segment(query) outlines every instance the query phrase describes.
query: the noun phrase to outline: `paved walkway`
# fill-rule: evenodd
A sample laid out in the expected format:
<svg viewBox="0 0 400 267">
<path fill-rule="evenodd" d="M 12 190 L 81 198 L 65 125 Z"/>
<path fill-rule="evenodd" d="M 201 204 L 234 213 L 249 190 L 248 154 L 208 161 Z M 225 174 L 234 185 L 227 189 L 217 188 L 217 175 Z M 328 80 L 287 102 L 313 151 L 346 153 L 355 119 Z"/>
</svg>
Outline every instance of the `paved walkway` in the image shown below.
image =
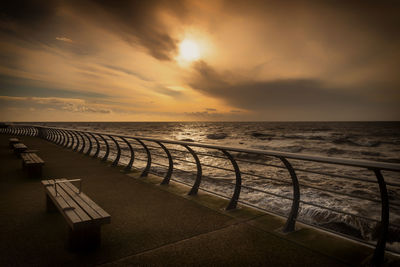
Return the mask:
<svg viewBox="0 0 400 267">
<path fill-rule="evenodd" d="M 102 227 L 102 247 L 91 253 L 72 253 L 65 249 L 66 231 L 66 223 L 59 213 L 49 214 L 45 212 L 45 197 L 43 188 L 39 180 L 28 179 L 22 171 L 20 162 L 8 147 L 8 136 L 0 135 L 0 266 L 96 265 L 209 266 L 329 266 L 352 265 L 359 263 L 369 255 L 372 250 L 335 237 L 306 228 L 288 235 L 284 235 L 276 231 L 283 223 L 281 219 L 245 208 L 236 211 L 226 212 L 222 208 L 227 202 L 204 194 L 193 197 L 186 196 L 187 188 L 177 185 L 163 186 L 155 185 L 160 181 L 153 177 L 139 179 L 136 174 L 125 175 L 120 168 L 110 167 L 108 163 L 80 154 L 35 137 L 20 137 L 29 148 L 40 150 L 36 153 L 46 162 L 43 173 L 43 179 L 58 178 L 83 178 L 82 190 L 112 216 L 110 224 Z"/>
</svg>

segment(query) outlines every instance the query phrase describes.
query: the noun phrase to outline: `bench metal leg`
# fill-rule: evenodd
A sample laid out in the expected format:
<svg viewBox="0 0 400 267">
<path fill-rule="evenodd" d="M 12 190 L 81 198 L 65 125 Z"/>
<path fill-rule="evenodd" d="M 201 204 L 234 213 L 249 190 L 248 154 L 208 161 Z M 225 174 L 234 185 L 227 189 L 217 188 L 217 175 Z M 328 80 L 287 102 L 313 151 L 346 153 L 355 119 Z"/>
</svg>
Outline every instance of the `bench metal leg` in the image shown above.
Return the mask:
<svg viewBox="0 0 400 267">
<path fill-rule="evenodd" d="M 50 198 L 47 193 L 46 196 L 46 210 L 48 213 L 57 212 L 58 210 L 56 206 L 53 202 L 51 198 Z"/>
<path fill-rule="evenodd" d="M 91 250 L 99 247 L 101 243 L 101 230 L 100 225 L 92 225 L 79 229 L 71 229 L 68 225 L 68 231 L 67 246 L 69 250 L 74 251 Z"/>
</svg>

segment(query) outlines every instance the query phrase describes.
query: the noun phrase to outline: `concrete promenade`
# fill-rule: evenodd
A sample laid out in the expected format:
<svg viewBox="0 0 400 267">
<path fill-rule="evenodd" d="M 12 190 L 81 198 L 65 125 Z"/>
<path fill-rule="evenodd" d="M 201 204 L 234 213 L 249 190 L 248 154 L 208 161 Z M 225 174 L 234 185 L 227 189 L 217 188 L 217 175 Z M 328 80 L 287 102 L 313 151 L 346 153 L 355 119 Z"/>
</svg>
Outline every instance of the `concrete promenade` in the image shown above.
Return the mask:
<svg viewBox="0 0 400 267">
<path fill-rule="evenodd" d="M 37 154 L 46 162 L 43 171 L 43 179 L 64 178 L 83 178 L 82 191 L 85 193 L 111 215 L 111 223 L 102 227 L 102 243 L 100 248 L 92 252 L 80 253 L 72 253 L 65 249 L 66 231 L 66 222 L 59 213 L 45 213 L 45 195 L 40 180 L 27 178 L 21 167 L 21 160 L 16 157 L 8 146 L 8 135 L 0 135 L 0 266 L 79 266 L 108 265 L 123 266 L 127 265 L 140 266 L 314 266 L 327 266 L 358 265 L 372 254 L 373 249 L 302 226 L 296 232 L 285 235 L 276 230 L 285 224 L 282 219 L 243 207 L 237 210 L 227 212 L 222 208 L 226 206 L 227 201 L 202 193 L 194 197 L 187 196 L 188 188 L 174 183 L 168 186 L 157 185 L 161 180 L 155 177 L 139 178 L 137 173 L 124 174 L 121 170 L 99 160 L 72 151 L 35 137 L 19 137 L 28 148 L 38 150 Z M 400 264 L 397 258 L 389 258 L 389 265 Z"/>
</svg>

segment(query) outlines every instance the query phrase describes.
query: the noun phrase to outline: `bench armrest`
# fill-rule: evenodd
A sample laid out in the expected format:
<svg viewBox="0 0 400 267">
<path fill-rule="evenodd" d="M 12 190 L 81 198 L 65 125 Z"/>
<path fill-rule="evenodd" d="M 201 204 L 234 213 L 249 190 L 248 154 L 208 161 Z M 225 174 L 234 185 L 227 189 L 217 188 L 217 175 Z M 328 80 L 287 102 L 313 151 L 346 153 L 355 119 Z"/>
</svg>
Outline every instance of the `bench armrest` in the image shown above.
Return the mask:
<svg viewBox="0 0 400 267">
<path fill-rule="evenodd" d="M 78 182 L 78 181 L 80 182 L 79 187 L 79 194 L 81 193 L 82 183 L 82 179 L 73 179 L 67 180 L 57 181 L 54 179 L 53 181 L 55 189 L 56 197 L 57 195 L 57 184 L 61 183 L 74 182 Z"/>
</svg>

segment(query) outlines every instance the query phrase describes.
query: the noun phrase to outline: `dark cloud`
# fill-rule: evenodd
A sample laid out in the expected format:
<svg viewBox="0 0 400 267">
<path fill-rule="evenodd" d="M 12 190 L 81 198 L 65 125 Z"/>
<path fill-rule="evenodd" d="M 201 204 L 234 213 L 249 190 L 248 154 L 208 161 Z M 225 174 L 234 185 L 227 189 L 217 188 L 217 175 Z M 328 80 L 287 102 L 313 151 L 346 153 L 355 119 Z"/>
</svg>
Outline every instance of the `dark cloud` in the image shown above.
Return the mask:
<svg viewBox="0 0 400 267">
<path fill-rule="evenodd" d="M 320 80 L 312 79 L 288 79 L 259 81 L 255 81 L 247 79 L 235 81 L 230 73 L 221 74 L 208 65 L 204 62 L 198 62 L 194 67 L 197 73 L 188 83 L 193 88 L 207 95 L 219 98 L 226 101 L 233 106 L 248 110 L 261 112 L 273 110 L 286 112 L 285 116 L 291 119 L 296 119 L 300 113 L 315 116 L 313 117 L 323 116 L 329 114 L 338 115 L 341 119 L 348 114 L 349 118 L 354 117 L 353 112 L 363 110 L 369 112 L 361 116 L 367 118 L 368 114 L 373 114 L 377 112 L 381 115 L 386 112 L 386 115 L 393 115 L 394 110 L 400 111 L 398 105 L 400 98 L 399 94 L 392 88 L 385 88 L 381 86 L 377 88 L 365 86 L 365 88 L 354 87 L 340 88 L 336 87 Z M 381 96 L 389 92 L 393 92 L 385 98 L 377 99 L 373 99 L 374 93 Z"/>
<path fill-rule="evenodd" d="M 152 56 L 160 60 L 169 60 L 175 55 L 177 48 L 177 40 L 169 34 L 169 30 L 160 19 L 160 11 L 165 12 L 183 21 L 186 16 L 187 10 L 184 0 L 156 0 L 136 1 L 122 0 L 118 1 L 106 0 L 81 0 L 77 1 L 39 0 L 12 0 L 2 4 L 0 15 L 0 30 L 8 36 L 2 38 L 8 38 L 15 36 L 30 42 L 37 42 L 61 47 L 83 55 L 90 53 L 91 49 L 85 47 L 85 42 L 79 42 L 74 45 L 71 41 L 63 44 L 56 37 L 60 34 L 70 33 L 63 38 L 75 40 L 69 35 L 78 36 L 81 30 L 76 22 L 66 20 L 58 13 L 59 9 L 70 9 L 73 14 L 85 19 L 85 21 L 118 35 L 122 39 L 132 44 L 138 44 L 146 48 Z M 79 37 L 85 39 L 84 35 Z"/>
<path fill-rule="evenodd" d="M 170 35 L 168 28 L 164 25 L 160 19 L 160 11 L 164 11 L 181 20 L 185 18 L 187 12 L 186 8 L 185 1 L 181 0 L 158 0 L 134 1 L 124 0 L 120 1 L 102 0 L 89 1 L 84 5 L 79 1 L 74 4 L 74 8 L 83 11 L 90 18 L 104 27 L 111 29 L 115 32 L 120 34 L 121 38 L 131 43 L 138 43 L 146 48 L 152 56 L 160 60 L 170 60 L 176 52 L 177 48 L 177 40 Z M 93 12 L 94 9 L 98 12 Z"/>
<path fill-rule="evenodd" d="M 59 3 L 59 1 L 55 0 L 13 0 L 11 1 L 3 1 L 0 8 L 0 18 L 2 22 L 17 23 L 25 26 L 26 27 L 32 28 L 40 26 L 48 21 L 55 13 Z"/>
</svg>

